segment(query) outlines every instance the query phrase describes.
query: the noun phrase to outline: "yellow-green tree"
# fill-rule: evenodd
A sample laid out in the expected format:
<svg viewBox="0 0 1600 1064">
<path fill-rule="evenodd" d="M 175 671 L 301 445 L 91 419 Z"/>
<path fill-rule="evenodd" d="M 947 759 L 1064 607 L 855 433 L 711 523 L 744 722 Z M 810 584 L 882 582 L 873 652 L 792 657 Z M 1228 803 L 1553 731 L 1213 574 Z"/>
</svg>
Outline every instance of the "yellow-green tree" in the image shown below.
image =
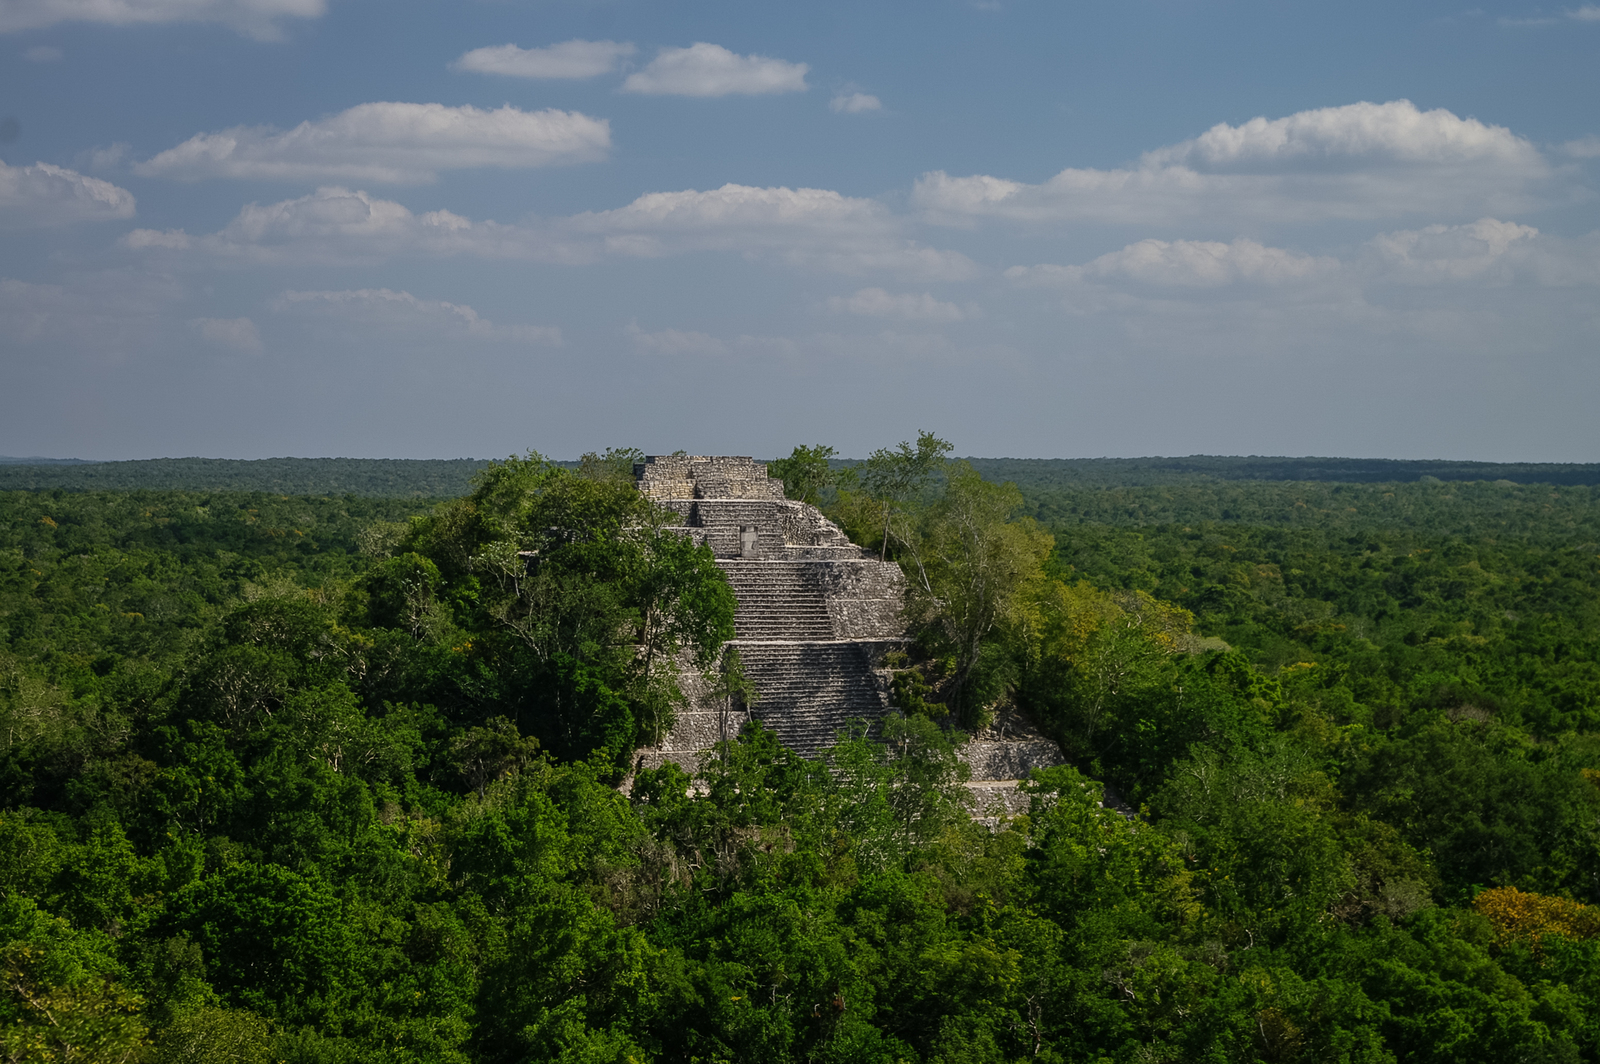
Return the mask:
<svg viewBox="0 0 1600 1064">
<path fill-rule="evenodd" d="M 1030 605 L 1044 579 L 1043 565 L 1053 548 L 1054 540 L 1030 519 L 1013 519 L 1023 500 L 1015 485 L 988 483 L 965 461 L 950 464 L 943 492 L 924 512 L 914 535 L 909 535 L 903 564 L 911 580 L 911 615 L 922 625 L 926 638 L 951 659 L 950 700 L 966 724 L 980 724 L 981 704 L 993 691 L 982 681 L 986 657 L 995 658 L 1002 637 L 1023 631 Z"/>
<path fill-rule="evenodd" d="M 1026 696 L 1031 708 L 1086 751 L 1092 750 L 1117 700 L 1147 681 L 1169 656 L 1197 643 L 1192 633 L 1193 617 L 1186 610 L 1139 591 L 1105 591 L 1082 581 L 1073 585 L 1054 579 L 1040 582 L 1028 613 Z"/>
</svg>

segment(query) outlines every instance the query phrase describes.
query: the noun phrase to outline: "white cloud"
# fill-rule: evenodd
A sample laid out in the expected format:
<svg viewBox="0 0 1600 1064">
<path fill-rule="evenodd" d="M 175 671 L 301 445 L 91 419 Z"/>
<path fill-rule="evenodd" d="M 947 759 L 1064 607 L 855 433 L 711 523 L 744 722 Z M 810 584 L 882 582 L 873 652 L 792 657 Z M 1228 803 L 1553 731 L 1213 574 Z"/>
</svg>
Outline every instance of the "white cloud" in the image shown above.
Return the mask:
<svg viewBox="0 0 1600 1064">
<path fill-rule="evenodd" d="M 1260 116 L 1236 127 L 1220 123 L 1193 140 L 1145 154 L 1141 163 L 1146 169 L 1183 164 L 1200 169 L 1232 171 L 1306 161 L 1339 167 L 1365 166 L 1375 161 L 1431 165 L 1492 160 L 1533 167 L 1542 165 L 1535 147 L 1503 127 L 1486 125 L 1473 118 L 1462 119 L 1443 108 L 1422 112 L 1407 100 L 1379 104 L 1363 103 L 1306 111 L 1272 121 Z"/>
<path fill-rule="evenodd" d="M 468 72 L 528 78 L 555 79 L 575 79 L 592 77 L 616 70 L 623 59 L 634 54 L 637 48 L 628 42 L 572 40 L 542 48 L 522 49 L 514 44 L 479 48 L 466 52 L 451 65 L 454 69 Z"/>
<path fill-rule="evenodd" d="M 135 212 L 135 199 L 131 193 L 111 183 L 43 162 L 23 167 L 10 167 L 0 160 L 0 224 L 6 227 L 45 226 L 87 221 L 131 218 Z"/>
<path fill-rule="evenodd" d="M 97 170 L 114 170 L 120 167 L 132 151 L 131 145 L 125 142 L 116 142 L 106 147 L 93 149 L 80 153 L 75 160 L 78 165 Z"/>
<path fill-rule="evenodd" d="M 121 239 L 124 246 L 135 250 L 195 252 L 245 260 L 280 263 L 318 262 L 345 263 L 372 261 L 398 255 L 450 256 L 457 255 L 542 261 L 592 261 L 596 256 L 588 246 L 563 246 L 544 228 L 471 220 L 444 210 L 415 214 L 400 203 L 330 185 L 301 197 L 269 204 L 248 203 L 227 226 L 213 234 L 192 235 L 182 230 L 134 230 Z"/>
<path fill-rule="evenodd" d="M 256 324 L 248 317 L 232 319 L 202 318 L 192 319 L 189 324 L 203 339 L 214 345 L 245 352 L 259 352 L 263 346 Z"/>
<path fill-rule="evenodd" d="M 1524 28 L 1544 28 L 1560 24 L 1564 21 L 1600 22 L 1600 6 L 1593 4 L 1585 4 L 1577 8 L 1563 11 L 1560 16 L 1541 16 L 1521 18 L 1503 17 L 1497 20 L 1501 26 Z"/>
<path fill-rule="evenodd" d="M 603 160 L 611 144 L 608 121 L 554 109 L 526 113 L 508 104 L 496 110 L 426 104 L 379 102 L 359 105 L 343 112 L 281 132 L 265 127 L 239 127 L 216 133 L 202 134 L 134 166 L 136 175 L 190 180 L 229 178 L 303 181 L 333 178 L 394 183 L 433 182 L 441 170 L 485 167 L 522 168 Z"/>
<path fill-rule="evenodd" d="M 620 208 L 519 224 L 477 221 L 444 210 L 415 214 L 402 204 L 340 187 L 324 187 L 306 196 L 265 205 L 250 203 L 222 231 L 197 237 L 180 230 L 136 230 L 123 237 L 124 246 L 134 249 L 201 252 L 264 261 L 362 262 L 395 255 L 470 256 L 575 264 L 611 257 L 656 257 L 697 252 L 721 252 L 782 261 L 799 267 L 856 275 L 879 272 L 930 281 L 962 280 L 977 275 L 977 265 L 960 253 L 918 245 L 902 236 L 903 224 L 878 203 L 817 189 L 759 188 L 730 184 L 714 190 L 647 194 Z"/>
<path fill-rule="evenodd" d="M 362 191 L 353 192 L 337 187 L 323 187 L 306 196 L 265 206 L 249 203 L 220 234 L 226 242 L 238 245 L 267 244 L 302 238 L 341 237 L 380 238 L 392 235 L 407 235 L 421 221 L 400 203 L 375 198 Z"/>
<path fill-rule="evenodd" d="M 1467 225 L 1449 226 L 1437 225 L 1382 234 L 1374 238 L 1369 247 L 1375 253 L 1385 279 L 1411 283 L 1443 283 L 1478 280 L 1506 283 L 1532 266 L 1533 272 L 1550 279 L 1550 249 L 1538 247 L 1539 231 L 1533 227 L 1487 218 Z"/>
<path fill-rule="evenodd" d="M 801 347 L 789 337 L 741 334 L 729 341 L 701 331 L 668 329 L 646 332 L 635 323 L 630 323 L 624 331 L 637 350 L 648 355 L 676 356 L 681 355 L 720 356 L 735 354 L 747 359 L 794 356 Z"/>
<path fill-rule="evenodd" d="M 762 188 L 729 184 L 713 190 L 645 194 L 623 208 L 577 215 L 566 223 L 574 231 L 603 235 L 607 249 L 615 253 L 646 256 L 697 250 L 776 253 L 793 264 L 855 274 L 880 270 L 932 280 L 964 279 L 977 274 L 976 265 L 957 252 L 922 247 L 900 236 L 904 224 L 875 201 L 844 196 L 832 190 L 776 187 Z"/>
<path fill-rule="evenodd" d="M 877 96 L 855 92 L 850 94 L 841 93 L 830 100 L 830 110 L 836 113 L 843 113 L 854 114 L 882 110 L 882 104 Z"/>
<path fill-rule="evenodd" d="M 188 250 L 193 242 L 187 233 L 180 229 L 174 230 L 135 229 L 124 235 L 120 242 L 123 246 L 133 250 L 161 249 L 172 250 Z"/>
<path fill-rule="evenodd" d="M 1381 104 L 1364 103 L 1304 112 L 1274 120 L 1258 118 L 1238 126 L 1218 125 L 1193 140 L 1147 153 L 1135 169 L 1066 169 L 1038 186 L 990 176 L 952 177 L 942 171 L 926 174 L 916 182 L 912 199 L 932 221 L 959 225 L 984 216 L 1034 222 L 1082 221 L 1143 224 L 1196 218 L 1296 222 L 1330 219 L 1371 219 L 1425 212 L 1434 214 L 1509 213 L 1580 195 L 1529 142 L 1506 129 L 1438 110 L 1423 112 L 1404 100 Z"/>
<path fill-rule="evenodd" d="M 650 354 L 665 355 L 695 354 L 706 355 L 722 355 L 728 352 L 728 346 L 723 340 L 700 331 L 682 331 L 673 329 L 645 332 L 635 324 L 630 324 L 625 332 L 639 350 Z"/>
<path fill-rule="evenodd" d="M 622 91 L 645 94 L 714 97 L 735 94 L 767 94 L 804 91 L 808 88 L 804 78 L 810 66 L 757 55 L 741 56 L 715 44 L 697 42 L 686 48 L 665 48 L 644 68 L 630 75 L 622 84 Z"/>
<path fill-rule="evenodd" d="M 560 328 L 526 325 L 500 326 L 480 317 L 471 306 L 444 301 L 419 299 L 408 292 L 384 288 L 337 291 L 285 291 L 274 306 L 277 311 L 336 319 L 349 323 L 414 333 L 418 330 L 484 341 L 557 346 L 563 343 Z"/>
<path fill-rule="evenodd" d="M 38 45 L 29 48 L 24 53 L 24 58 L 28 61 L 36 63 L 48 63 L 61 61 L 64 57 L 64 53 L 61 48 L 47 45 Z"/>
<path fill-rule="evenodd" d="M 1590 135 L 1585 137 L 1569 141 L 1562 145 L 1563 152 L 1572 158 L 1593 158 L 1600 157 L 1600 135 Z"/>
<path fill-rule="evenodd" d="M 648 193 L 621 208 L 575 216 L 577 224 L 597 230 L 656 231 L 718 231 L 768 229 L 882 230 L 891 223 L 886 211 L 874 201 L 848 197 L 827 189 L 743 186 L 730 183 L 713 190 Z"/>
<path fill-rule="evenodd" d="M 1141 312 L 1166 313 L 1178 306 L 1248 307 L 1251 314 L 1276 316 L 1287 329 L 1289 317 L 1305 308 L 1352 321 L 1378 318 L 1424 330 L 1459 329 L 1444 319 L 1453 314 L 1462 321 L 1501 314 L 1519 317 L 1546 303 L 1530 298 L 1535 290 L 1600 289 L 1600 231 L 1574 240 L 1557 239 L 1526 225 L 1486 218 L 1465 225 L 1436 225 L 1377 234 L 1345 261 L 1268 247 L 1241 238 L 1230 243 L 1145 240 L 1080 265 L 1042 265 L 1007 269 L 1004 276 L 1021 286 L 1059 290 L 1066 308 L 1081 314 L 1126 313 L 1132 326 Z"/>
<path fill-rule="evenodd" d="M 1472 358 L 1506 359 L 1508 368 L 1552 343 L 1587 351 L 1600 331 L 1596 309 L 1600 288 L 1600 232 L 1574 239 L 1553 238 L 1530 227 L 1491 218 L 1461 225 L 1436 225 L 1381 233 L 1337 263 L 1322 259 L 1298 279 L 1254 284 L 1241 277 L 1222 284 L 1196 283 L 1196 277 L 1172 276 L 1170 255 L 1158 257 L 1152 273 L 1144 261 L 1128 261 L 1138 244 L 1080 266 L 1042 266 L 1007 270 L 1006 277 L 1025 286 L 1052 289 L 1053 305 L 1112 349 L 1180 355 L 1248 356 L 1309 367 L 1319 360 L 1310 352 L 1346 353 L 1388 351 L 1401 363 L 1426 349 L 1441 353 L 1443 373 Z"/>
<path fill-rule="evenodd" d="M 836 313 L 848 313 L 861 316 L 912 321 L 941 322 L 958 322 L 966 319 L 969 314 L 956 304 L 938 300 L 930 294 L 892 294 L 881 288 L 862 288 L 849 297 L 831 297 L 828 301 L 828 308 Z"/>
<path fill-rule="evenodd" d="M 1304 282 L 1331 274 L 1340 267 L 1334 258 L 1314 257 L 1240 238 L 1230 243 L 1185 240 L 1167 241 L 1147 239 L 1101 256 L 1082 266 L 1059 266 L 1013 267 L 1004 273 L 1008 279 L 1035 285 L 1061 285 L 1100 281 L 1130 281 L 1145 285 L 1196 288 L 1214 288 L 1237 283 L 1283 284 Z"/>
<path fill-rule="evenodd" d="M 807 265 L 837 273 L 855 276 L 883 272 L 914 280 L 934 282 L 950 282 L 970 280 L 981 272 L 977 264 L 961 252 L 928 247 L 906 239 L 894 245 L 877 248 L 863 247 L 814 250 L 810 252 L 794 251 L 788 257 L 798 265 Z"/>
<path fill-rule="evenodd" d="M 0 33 L 41 28 L 65 22 L 85 22 L 116 25 L 180 22 L 209 22 L 226 24 L 241 32 L 261 40 L 279 40 L 283 35 L 278 20 L 290 18 L 319 18 L 326 12 L 325 0 L 5 0 L 0 6 Z"/>
<path fill-rule="evenodd" d="M 134 230 L 121 239 L 129 249 L 200 253 L 259 262 L 286 263 L 315 262 L 344 264 L 375 261 L 399 255 L 442 257 L 464 255 L 484 258 L 573 263 L 595 261 L 604 249 L 591 237 L 565 238 L 552 226 L 503 224 L 492 221 L 474 221 L 445 210 L 416 214 L 397 202 L 336 186 L 327 186 L 301 197 L 269 204 L 248 203 L 227 226 L 213 234 L 192 235 L 182 230 Z"/>
</svg>

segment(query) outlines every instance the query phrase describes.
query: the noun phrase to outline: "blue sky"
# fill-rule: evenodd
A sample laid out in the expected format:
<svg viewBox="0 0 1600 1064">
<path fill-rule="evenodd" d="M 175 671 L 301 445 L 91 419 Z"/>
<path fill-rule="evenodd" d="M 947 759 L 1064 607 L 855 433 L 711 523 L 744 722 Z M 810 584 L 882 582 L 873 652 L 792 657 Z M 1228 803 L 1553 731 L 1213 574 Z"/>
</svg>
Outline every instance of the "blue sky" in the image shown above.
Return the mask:
<svg viewBox="0 0 1600 1064">
<path fill-rule="evenodd" d="M 0 453 L 122 458 L 174 455 L 492 456 L 533 448 L 561 458 L 604 446 L 772 455 L 815 442 L 855 455 L 931 428 L 971 455 L 1057 456 L 1223 453 L 1600 461 L 1600 202 L 1600 6 L 1138 2 L 711 3 L 299 0 L 0 0 L 0 433 Z"/>
</svg>

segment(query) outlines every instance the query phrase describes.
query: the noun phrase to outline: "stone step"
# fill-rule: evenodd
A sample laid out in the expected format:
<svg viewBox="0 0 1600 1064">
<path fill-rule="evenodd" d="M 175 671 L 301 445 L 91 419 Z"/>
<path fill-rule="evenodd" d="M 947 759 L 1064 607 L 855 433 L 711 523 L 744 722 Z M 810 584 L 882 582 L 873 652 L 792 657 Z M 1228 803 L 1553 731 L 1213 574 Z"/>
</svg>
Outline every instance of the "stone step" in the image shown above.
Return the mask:
<svg viewBox="0 0 1600 1064">
<path fill-rule="evenodd" d="M 780 589 L 749 589 L 736 587 L 734 590 L 736 601 L 741 602 L 775 604 L 791 603 L 804 605 L 809 604 L 824 605 L 828 599 L 821 592 L 809 589 L 796 589 L 793 594 Z"/>
<path fill-rule="evenodd" d="M 740 622 L 781 625 L 787 623 L 809 627 L 815 625 L 832 633 L 829 618 L 826 610 L 820 609 L 814 611 L 796 610 L 765 610 L 756 609 L 735 611 L 736 624 Z M 831 634 L 813 638 L 831 639 Z"/>
<path fill-rule="evenodd" d="M 831 639 L 835 633 L 818 572 L 805 563 L 761 562 L 725 560 L 721 563 L 736 597 L 735 630 L 740 639 L 772 640 Z"/>
<path fill-rule="evenodd" d="M 752 711 L 787 746 L 810 757 L 834 743 L 837 733 L 859 718 L 874 721 L 882 717 L 886 709 L 866 648 L 859 644 L 830 642 L 802 643 L 741 643 L 739 647 L 744 667 L 759 693 Z"/>
<path fill-rule="evenodd" d="M 806 614 L 826 611 L 826 600 L 819 597 L 812 599 L 785 599 L 775 598 L 748 598 L 737 600 L 737 607 L 752 611 L 765 613 L 786 611 L 798 614 Z"/>
</svg>

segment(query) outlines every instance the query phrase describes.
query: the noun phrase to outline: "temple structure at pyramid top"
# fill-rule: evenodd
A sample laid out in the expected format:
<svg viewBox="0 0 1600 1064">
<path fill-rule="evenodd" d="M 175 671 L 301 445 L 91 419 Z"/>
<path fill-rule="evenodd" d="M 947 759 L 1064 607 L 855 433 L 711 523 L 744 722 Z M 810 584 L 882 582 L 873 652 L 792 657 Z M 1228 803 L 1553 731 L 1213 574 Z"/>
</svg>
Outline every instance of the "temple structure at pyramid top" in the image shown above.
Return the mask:
<svg viewBox="0 0 1600 1064">
<path fill-rule="evenodd" d="M 814 507 L 785 498 L 783 482 L 768 476 L 765 464 L 748 457 L 672 456 L 653 456 L 634 466 L 636 485 L 643 494 L 681 513 L 690 535 L 710 545 L 718 559 L 831 561 L 874 558 L 871 553 L 851 543 L 842 531 Z"/>
<path fill-rule="evenodd" d="M 731 498 L 785 501 L 783 483 L 768 476 L 766 465 L 746 456 L 701 456 L 671 455 L 647 457 L 644 462 L 635 464 L 634 473 L 638 489 L 649 497 L 661 500 L 695 498 Z"/>
</svg>

